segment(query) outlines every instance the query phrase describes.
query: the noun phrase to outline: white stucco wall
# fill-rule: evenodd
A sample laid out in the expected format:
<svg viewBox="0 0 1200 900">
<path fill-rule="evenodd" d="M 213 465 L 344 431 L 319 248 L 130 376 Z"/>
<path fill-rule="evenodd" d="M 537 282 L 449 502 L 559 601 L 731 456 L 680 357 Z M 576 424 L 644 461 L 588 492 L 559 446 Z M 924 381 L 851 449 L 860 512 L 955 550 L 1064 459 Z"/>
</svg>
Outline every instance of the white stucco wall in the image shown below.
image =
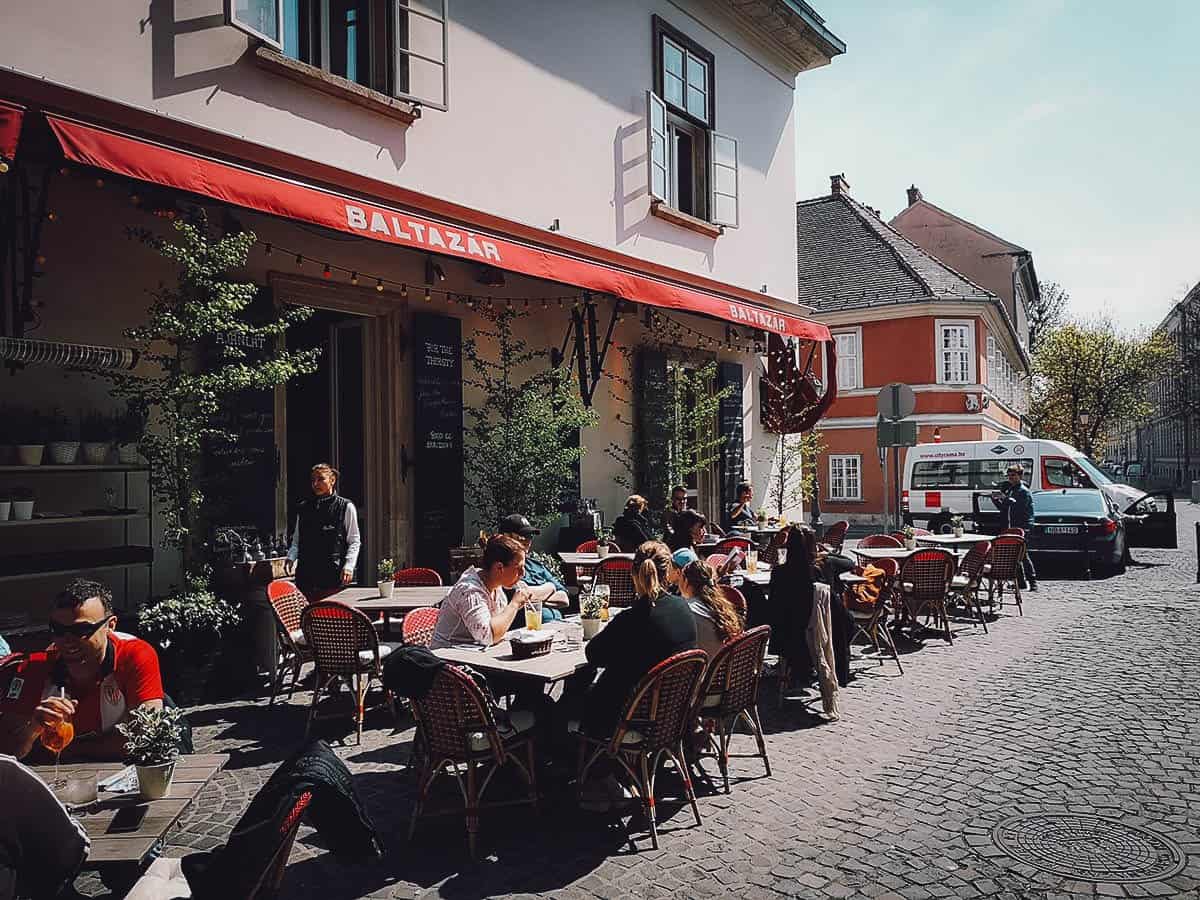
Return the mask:
<svg viewBox="0 0 1200 900">
<path fill-rule="evenodd" d="M 310 158 L 541 228 L 559 218 L 564 234 L 756 291 L 765 283 L 773 296 L 795 299 L 793 74 L 710 10 L 689 0 L 560 0 L 453 0 L 449 36 L 450 110 L 429 109 L 410 127 L 272 74 L 255 65 L 248 37 L 223 23 L 221 0 L 178 0 L 171 2 L 45 0 L 0 5 L 0 65 Z M 714 240 L 649 216 L 646 187 L 645 92 L 652 86 L 651 15 L 656 13 L 715 54 L 717 129 L 739 140 L 742 226 Z"/>
</svg>

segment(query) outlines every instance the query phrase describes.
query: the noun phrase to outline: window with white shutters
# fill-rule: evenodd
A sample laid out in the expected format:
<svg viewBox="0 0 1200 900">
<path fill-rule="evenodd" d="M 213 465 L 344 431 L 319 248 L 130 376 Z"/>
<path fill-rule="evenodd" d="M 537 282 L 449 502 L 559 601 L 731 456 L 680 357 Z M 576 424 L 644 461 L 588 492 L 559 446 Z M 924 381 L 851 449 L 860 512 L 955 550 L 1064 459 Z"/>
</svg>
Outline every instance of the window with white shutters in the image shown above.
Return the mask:
<svg viewBox="0 0 1200 900">
<path fill-rule="evenodd" d="M 851 390 L 861 388 L 861 373 L 862 367 L 860 341 L 860 332 L 856 329 L 851 331 L 833 333 L 837 358 L 837 382 L 839 391 Z"/>
<path fill-rule="evenodd" d="M 938 382 L 945 384 L 968 384 L 972 382 L 972 326 L 967 323 L 939 324 L 939 335 Z"/>
<path fill-rule="evenodd" d="M 862 500 L 861 485 L 861 455 L 854 455 L 830 455 L 829 460 L 829 499 L 834 500 Z"/>
</svg>

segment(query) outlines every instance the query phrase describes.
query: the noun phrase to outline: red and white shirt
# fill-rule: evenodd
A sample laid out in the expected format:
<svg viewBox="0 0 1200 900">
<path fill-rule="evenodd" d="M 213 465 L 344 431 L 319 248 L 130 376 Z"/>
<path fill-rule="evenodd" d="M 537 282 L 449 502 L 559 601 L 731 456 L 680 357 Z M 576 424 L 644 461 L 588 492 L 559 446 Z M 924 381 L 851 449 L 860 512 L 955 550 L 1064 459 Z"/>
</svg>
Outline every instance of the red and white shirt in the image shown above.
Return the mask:
<svg viewBox="0 0 1200 900">
<path fill-rule="evenodd" d="M 108 647 L 96 680 L 87 685 L 72 681 L 55 648 L 29 655 L 18 663 L 7 665 L 0 677 L 0 715 L 30 717 L 42 699 L 54 695 L 62 685 L 78 705 L 73 721 L 77 737 L 110 732 L 128 711 L 149 701 L 164 699 L 164 694 L 157 655 L 152 646 L 138 638 L 113 632 L 108 635 Z"/>
</svg>

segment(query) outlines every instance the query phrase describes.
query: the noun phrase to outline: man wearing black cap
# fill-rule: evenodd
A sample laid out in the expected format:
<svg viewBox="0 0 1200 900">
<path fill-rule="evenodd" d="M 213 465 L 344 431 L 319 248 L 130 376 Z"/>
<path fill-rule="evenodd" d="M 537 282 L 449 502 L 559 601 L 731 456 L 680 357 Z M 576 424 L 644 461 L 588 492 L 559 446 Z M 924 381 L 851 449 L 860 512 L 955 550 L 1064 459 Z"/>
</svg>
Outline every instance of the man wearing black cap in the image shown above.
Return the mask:
<svg viewBox="0 0 1200 900">
<path fill-rule="evenodd" d="M 508 534 L 517 537 L 524 546 L 526 553 L 524 584 L 529 589 L 533 599 L 541 599 L 545 618 L 548 607 L 565 607 L 569 604 L 565 587 L 549 568 L 535 558 L 531 551 L 532 538 L 540 533 L 524 515 L 512 514 L 501 519 L 498 526 L 498 533 Z"/>
</svg>

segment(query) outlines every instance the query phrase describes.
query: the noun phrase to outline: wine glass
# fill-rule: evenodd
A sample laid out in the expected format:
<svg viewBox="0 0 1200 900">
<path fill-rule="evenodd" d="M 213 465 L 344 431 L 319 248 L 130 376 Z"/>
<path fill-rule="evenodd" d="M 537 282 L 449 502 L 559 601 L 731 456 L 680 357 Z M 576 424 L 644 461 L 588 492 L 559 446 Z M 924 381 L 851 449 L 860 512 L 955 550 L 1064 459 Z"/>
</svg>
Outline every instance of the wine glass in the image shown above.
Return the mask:
<svg viewBox="0 0 1200 900">
<path fill-rule="evenodd" d="M 55 754 L 55 769 L 53 782 L 51 786 L 53 790 L 58 790 L 66 786 L 59 778 L 60 753 L 73 741 L 75 733 L 73 724 L 70 719 L 63 719 L 57 722 L 44 725 L 39 736 L 40 743 L 47 749 Z M 66 699 L 65 688 L 59 687 L 59 695 L 62 699 Z"/>
</svg>

